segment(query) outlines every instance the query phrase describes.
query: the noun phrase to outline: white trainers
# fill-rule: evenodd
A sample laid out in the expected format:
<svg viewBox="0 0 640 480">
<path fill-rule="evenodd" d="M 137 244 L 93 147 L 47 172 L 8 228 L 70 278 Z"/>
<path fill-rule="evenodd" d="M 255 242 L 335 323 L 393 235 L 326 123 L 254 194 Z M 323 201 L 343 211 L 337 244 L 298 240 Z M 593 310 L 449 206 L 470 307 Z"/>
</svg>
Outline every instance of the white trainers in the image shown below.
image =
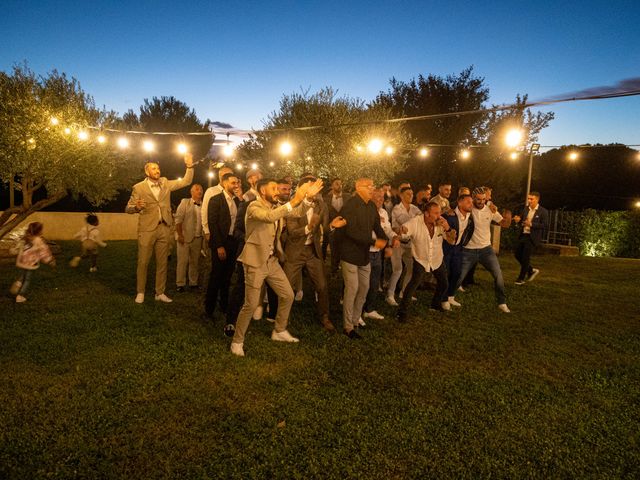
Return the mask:
<svg viewBox="0 0 640 480">
<path fill-rule="evenodd" d="M 17 281 L 14 282 L 10 288 L 10 291 L 11 295 L 17 295 L 20 290 L 20 289 L 22 286 L 22 282 L 17 280 Z"/>
<path fill-rule="evenodd" d="M 366 324 L 362 318 L 361 316 L 358 320 L 358 326 L 362 327 L 366 327 Z"/>
<path fill-rule="evenodd" d="M 418 298 L 417 300 L 417 297 L 413 296 L 411 297 L 411 301 L 416 302 L 417 302 Z"/>
<path fill-rule="evenodd" d="M 145 296 L 144 293 L 138 293 L 136 296 L 134 301 L 138 304 L 142 304 L 144 301 Z"/>
<path fill-rule="evenodd" d="M 245 356 L 243 348 L 243 343 L 236 343 L 232 342 L 231 345 L 230 350 L 232 354 L 238 356 L 243 357 Z"/>
<path fill-rule="evenodd" d="M 540 270 L 534 268 L 531 275 L 528 277 L 527 281 L 529 281 L 529 282 L 534 280 L 536 276 L 540 273 Z"/>
<path fill-rule="evenodd" d="M 266 320 L 267 322 L 271 323 L 275 323 L 275 318 L 271 318 L 267 317 Z"/>
<path fill-rule="evenodd" d="M 444 311 L 449 311 L 451 310 L 451 306 L 449 302 L 447 301 L 443 302 L 441 302 L 441 306 Z"/>
<path fill-rule="evenodd" d="M 158 301 L 166 303 L 171 303 L 173 300 L 168 297 L 163 293 L 164 294 L 156 295 L 155 296 L 155 300 Z"/>
<path fill-rule="evenodd" d="M 27 300 L 24 296 L 20 295 L 17 295 L 15 301 L 17 303 L 23 303 L 27 301 Z"/>
<path fill-rule="evenodd" d="M 458 291 L 463 292 L 467 291 L 461 286 L 459 288 L 458 286 Z"/>
<path fill-rule="evenodd" d="M 72 258 L 73 259 L 69 262 L 69 266 L 73 268 L 75 268 L 79 266 L 81 259 L 81 257 L 77 256 L 76 256 Z"/>
<path fill-rule="evenodd" d="M 89 271 L 89 272 L 94 273 L 98 271 L 97 267 L 91 267 Z"/>
<path fill-rule="evenodd" d="M 386 299 L 386 303 L 390 305 L 391 306 L 399 306 L 394 297 L 392 296 L 387 296 Z"/>
<path fill-rule="evenodd" d="M 507 304 L 499 304 L 498 307 L 498 309 L 504 313 L 511 313 L 510 309 L 508 308 Z"/>
<path fill-rule="evenodd" d="M 263 305 L 262 307 L 261 305 L 257 307 L 253 314 L 252 319 L 256 321 L 261 320 L 263 316 Z"/>
<path fill-rule="evenodd" d="M 448 296 L 448 303 L 452 306 L 456 307 L 460 307 L 462 306 L 460 302 L 456 301 L 454 296 L 450 296 L 449 298 Z"/>
<path fill-rule="evenodd" d="M 366 318 L 370 318 L 376 320 L 383 320 L 384 318 L 384 316 L 375 311 L 376 310 L 369 312 L 363 312 L 363 317 Z"/>
<path fill-rule="evenodd" d="M 303 293 L 304 294 L 302 290 L 298 291 L 297 291 L 295 295 L 294 300 L 300 302 L 298 301 L 302 301 L 303 297 Z"/>
<path fill-rule="evenodd" d="M 274 341 L 276 341 L 294 343 L 299 342 L 299 339 L 294 337 L 286 330 L 285 330 L 281 332 L 277 332 L 273 330 L 271 338 Z"/>
</svg>

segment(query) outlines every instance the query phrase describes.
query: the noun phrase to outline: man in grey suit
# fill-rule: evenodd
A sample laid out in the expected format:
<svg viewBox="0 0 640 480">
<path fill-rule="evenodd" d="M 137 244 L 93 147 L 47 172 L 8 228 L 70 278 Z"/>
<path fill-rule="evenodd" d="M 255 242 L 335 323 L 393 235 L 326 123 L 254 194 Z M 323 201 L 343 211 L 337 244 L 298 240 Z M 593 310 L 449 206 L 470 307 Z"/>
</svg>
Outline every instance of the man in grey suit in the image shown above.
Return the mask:
<svg viewBox="0 0 640 480">
<path fill-rule="evenodd" d="M 317 308 L 322 326 L 330 333 L 335 333 L 335 328 L 329 319 L 329 304 L 328 289 L 322 257 L 322 242 L 323 234 L 328 228 L 328 216 L 326 207 L 320 198 L 315 198 L 312 205 L 303 216 L 287 219 L 286 231 L 287 237 L 285 248 L 285 258 L 284 271 L 292 287 L 301 274 L 304 267 L 306 267 L 317 294 Z M 300 180 L 299 186 L 317 181 L 315 177 L 306 177 Z"/>
<path fill-rule="evenodd" d="M 331 189 L 324 197 L 324 203 L 327 208 L 327 224 L 331 223 L 335 218 L 340 216 L 343 207 L 352 196 L 344 192 L 341 178 L 334 178 L 331 182 Z M 323 241 L 323 259 L 326 259 L 327 246 L 330 244 L 331 248 L 331 260 L 332 272 L 336 272 L 340 261 L 338 252 L 339 244 L 331 240 L 332 237 L 327 233 Z"/>
<path fill-rule="evenodd" d="M 171 299 L 165 295 L 169 244 L 173 219 L 170 203 L 170 193 L 191 184 L 193 177 L 193 162 L 191 154 L 186 154 L 184 160 L 186 167 L 186 172 L 181 180 L 169 180 L 165 177 L 161 177 L 160 166 L 156 163 L 150 162 L 145 165 L 146 179 L 133 186 L 132 194 L 125 210 L 129 214 L 138 213 L 138 250 L 136 294 L 135 302 L 139 304 L 144 303 L 144 298 L 148 265 L 154 250 L 156 255 L 156 267 L 155 300 L 170 303 Z"/>
<path fill-rule="evenodd" d="M 177 260 L 176 277 L 177 291 L 180 292 L 184 291 L 186 285 L 187 267 L 189 275 L 189 284 L 192 289 L 198 289 L 199 258 L 202 247 L 202 230 L 201 217 L 200 213 L 203 193 L 203 187 L 199 184 L 194 184 L 191 188 L 191 198 L 182 199 L 176 211 L 175 222 L 177 237 Z"/>
<path fill-rule="evenodd" d="M 231 352 L 235 355 L 244 356 L 244 338 L 252 317 L 253 313 L 262 300 L 262 285 L 266 281 L 278 296 L 279 305 L 271 338 L 275 341 L 298 342 L 287 330 L 288 319 L 294 296 L 292 288 L 279 262 L 284 256 L 280 239 L 283 226 L 282 218 L 304 215 L 310 203 L 306 198 L 307 194 L 312 198 L 322 189 L 322 180 L 302 185 L 291 200 L 285 204 L 277 207 L 277 183 L 272 180 L 261 180 L 255 185 L 259 197 L 248 206 L 245 219 L 246 230 L 244 247 L 237 260 L 243 263 L 245 278 L 245 301 L 237 319 L 236 328 L 231 345 Z"/>
</svg>

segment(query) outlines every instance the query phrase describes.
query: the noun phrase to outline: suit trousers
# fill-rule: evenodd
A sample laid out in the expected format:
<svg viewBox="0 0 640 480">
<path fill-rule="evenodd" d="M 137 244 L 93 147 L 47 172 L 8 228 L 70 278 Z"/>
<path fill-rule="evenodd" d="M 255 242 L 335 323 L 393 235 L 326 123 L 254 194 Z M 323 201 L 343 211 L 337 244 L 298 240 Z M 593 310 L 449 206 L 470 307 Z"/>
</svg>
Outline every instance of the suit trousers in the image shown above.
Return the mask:
<svg viewBox="0 0 640 480">
<path fill-rule="evenodd" d="M 238 315 L 235 332 L 232 343 L 244 343 L 245 335 L 255 310 L 263 302 L 263 282 L 267 282 L 278 296 L 278 309 L 276 317 L 274 331 L 279 332 L 286 330 L 290 312 L 294 299 L 294 294 L 291 286 L 283 270 L 275 256 L 270 256 L 265 264 L 255 267 L 244 265 L 245 288 L 245 297 L 243 306 Z"/>
<path fill-rule="evenodd" d="M 314 245 L 305 245 L 296 258 L 288 258 L 284 265 L 284 271 L 292 286 L 295 286 L 295 281 L 301 274 L 303 268 L 306 267 L 310 278 L 318 295 L 317 310 L 321 319 L 329 314 L 329 303 L 327 283 L 322 260 L 316 256 Z"/>
<path fill-rule="evenodd" d="M 216 305 L 219 304 L 220 310 L 226 313 L 229 306 L 229 295 L 231 279 L 236 263 L 238 245 L 238 241 L 232 236 L 227 236 L 223 243 L 226 254 L 225 260 L 220 260 L 216 248 L 211 248 L 212 267 L 205 297 L 205 313 L 210 316 L 213 315 Z"/>
<path fill-rule="evenodd" d="M 518 280 L 524 280 L 533 273 L 533 268 L 530 263 L 531 256 L 534 246 L 530 234 L 522 234 L 519 238 L 515 253 L 515 257 L 520 264 L 521 268 L 518 278 Z"/>
<path fill-rule="evenodd" d="M 392 272 L 389 282 L 386 296 L 391 297 L 395 296 L 395 291 L 403 271 L 403 263 L 404 265 L 404 276 L 400 292 L 403 292 L 412 277 L 413 259 L 411 247 L 403 244 L 398 248 L 394 248 L 391 258 Z"/>
<path fill-rule="evenodd" d="M 376 252 L 370 252 L 370 262 L 371 268 L 370 279 L 370 283 L 365 303 L 363 307 L 364 312 L 370 313 L 373 311 L 377 310 L 376 305 L 377 303 L 378 289 L 380 285 L 384 256 L 383 258 L 384 250 L 381 250 Z"/>
<path fill-rule="evenodd" d="M 443 297 L 442 301 L 446 301 L 450 297 L 456 296 L 455 294 L 462 268 L 463 246 L 460 244 L 448 248 L 445 254 L 443 263 L 445 264 L 448 274 L 448 288 Z"/>
<path fill-rule="evenodd" d="M 166 285 L 170 235 L 170 227 L 161 222 L 154 231 L 138 232 L 138 249 L 137 272 L 137 293 L 145 293 L 148 266 L 152 255 L 155 250 L 156 268 L 155 292 L 157 296 L 165 292 Z"/>
<path fill-rule="evenodd" d="M 371 267 L 370 263 L 364 266 L 359 266 L 343 261 L 340 264 L 342 272 L 344 284 L 343 307 L 343 323 L 345 331 L 350 331 L 356 328 L 358 325 L 369 288 Z"/>
<path fill-rule="evenodd" d="M 427 272 L 423 266 L 418 262 L 414 260 L 414 267 L 412 276 L 398 309 L 398 318 L 402 319 L 406 319 L 408 308 L 412 297 L 423 280 Z M 431 307 L 437 309 L 441 307 L 441 301 L 447 290 L 448 284 L 446 268 L 444 262 L 436 269 L 431 271 L 436 281 L 436 289 L 432 298 Z"/>
<path fill-rule="evenodd" d="M 176 284 L 183 287 L 186 285 L 187 273 L 188 268 L 189 285 L 193 286 L 198 285 L 199 263 L 199 259 L 202 241 L 202 237 L 194 237 L 192 241 L 183 243 L 177 242 L 177 256 L 176 279 Z"/>
</svg>

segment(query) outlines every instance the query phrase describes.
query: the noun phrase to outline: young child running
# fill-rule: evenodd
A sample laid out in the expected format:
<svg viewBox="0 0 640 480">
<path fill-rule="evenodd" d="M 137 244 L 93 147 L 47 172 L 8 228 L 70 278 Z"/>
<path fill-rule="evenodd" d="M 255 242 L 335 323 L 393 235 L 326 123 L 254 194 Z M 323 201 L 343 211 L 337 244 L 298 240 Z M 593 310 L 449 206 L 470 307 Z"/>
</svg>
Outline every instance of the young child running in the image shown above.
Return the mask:
<svg viewBox="0 0 640 480">
<path fill-rule="evenodd" d="M 10 291 L 12 295 L 16 295 L 15 303 L 22 303 L 26 301 L 25 295 L 29 286 L 34 271 L 39 268 L 40 262 L 55 266 L 55 260 L 46 242 L 42 237 L 43 225 L 39 222 L 32 222 L 28 226 L 24 236 L 15 248 L 17 251 L 16 265 L 19 272 L 19 277 L 12 285 Z"/>
<path fill-rule="evenodd" d="M 94 214 L 89 213 L 86 217 L 86 225 L 73 236 L 81 241 L 81 256 L 74 257 L 70 262 L 70 267 L 77 268 L 82 258 L 90 258 L 91 263 L 90 272 L 97 272 L 97 266 L 98 246 L 103 247 L 107 247 L 106 243 L 102 241 L 99 229 L 98 230 L 99 221 L 98 217 Z"/>
</svg>

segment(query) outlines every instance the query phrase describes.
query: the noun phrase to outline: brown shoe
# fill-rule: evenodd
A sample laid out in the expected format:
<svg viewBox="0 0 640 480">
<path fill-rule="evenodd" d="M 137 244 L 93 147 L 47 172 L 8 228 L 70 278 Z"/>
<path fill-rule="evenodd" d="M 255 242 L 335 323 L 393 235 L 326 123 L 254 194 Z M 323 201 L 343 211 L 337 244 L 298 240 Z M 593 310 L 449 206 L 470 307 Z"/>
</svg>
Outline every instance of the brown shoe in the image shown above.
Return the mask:
<svg viewBox="0 0 640 480">
<path fill-rule="evenodd" d="M 328 332 L 332 334 L 336 334 L 336 330 L 334 326 L 330 321 L 328 316 L 324 316 L 321 321 L 321 323 L 324 329 Z"/>
</svg>

